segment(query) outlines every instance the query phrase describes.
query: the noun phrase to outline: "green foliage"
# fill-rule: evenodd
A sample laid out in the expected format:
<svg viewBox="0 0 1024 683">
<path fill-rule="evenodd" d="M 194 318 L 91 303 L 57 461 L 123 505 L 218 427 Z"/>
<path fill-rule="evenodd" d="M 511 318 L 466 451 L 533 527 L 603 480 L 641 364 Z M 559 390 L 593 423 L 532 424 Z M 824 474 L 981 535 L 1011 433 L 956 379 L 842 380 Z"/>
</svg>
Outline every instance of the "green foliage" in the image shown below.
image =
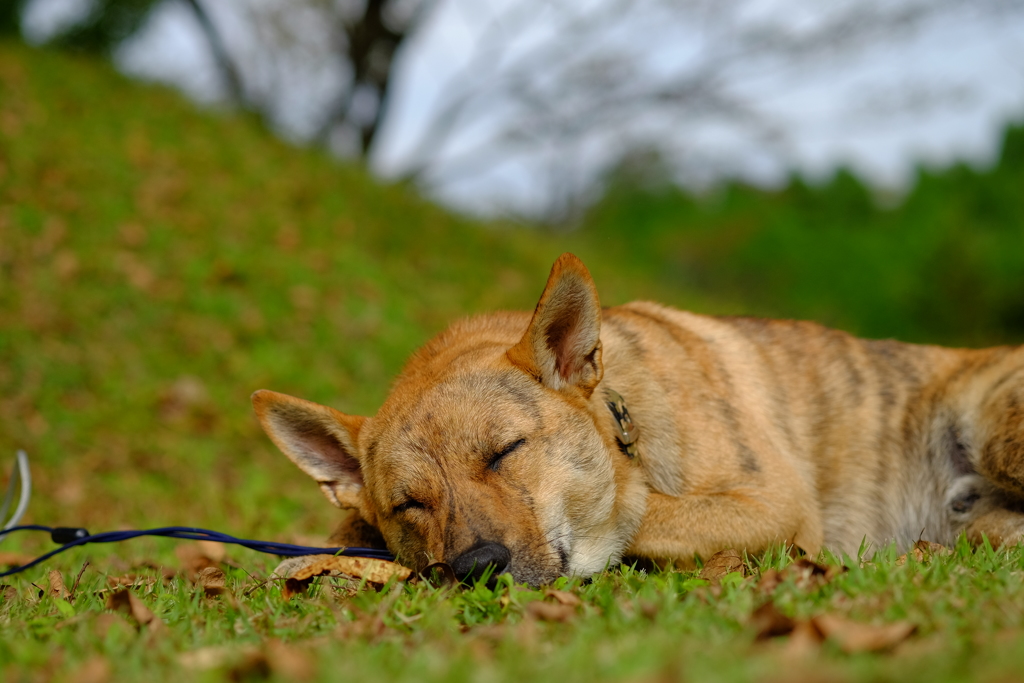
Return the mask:
<svg viewBox="0 0 1024 683">
<path fill-rule="evenodd" d="M 20 24 L 21 14 L 25 4 L 25 0 L 6 0 L 0 4 L 0 37 L 18 36 L 20 32 Z"/>
<path fill-rule="evenodd" d="M 797 180 L 778 193 L 731 184 L 701 199 L 672 188 L 646 189 L 625 183 L 615 185 L 584 222 L 585 229 L 613 244 L 615 248 L 645 262 L 652 275 L 682 290 L 731 298 L 729 312 L 778 317 L 814 319 L 867 337 L 891 337 L 920 342 L 973 345 L 1024 341 L 1024 214 L 1018 209 L 1024 180 L 1024 127 L 1008 131 L 998 163 L 992 171 L 980 172 L 961 166 L 937 172 L 920 171 L 916 186 L 894 207 L 886 208 L 852 175 L 842 172 L 819 188 Z"/>
<path fill-rule="evenodd" d="M 93 0 L 91 10 L 83 20 L 70 26 L 60 34 L 54 37 L 52 42 L 57 46 L 96 53 L 109 53 L 122 41 L 136 32 L 143 24 L 158 0 Z"/>
<path fill-rule="evenodd" d="M 233 554 L 247 569 L 228 569 L 226 594 L 211 599 L 181 576 L 163 580 L 155 571 L 133 567 L 133 591 L 162 624 L 155 629 L 107 611 L 109 589 L 102 574 L 89 568 L 72 598 L 49 594 L 45 569 L 37 570 L 6 591 L 0 609 L 0 665 L 6 681 L 36 680 L 40 677 L 77 680 L 98 669 L 114 680 L 178 681 L 185 675 L 222 679 L 337 680 L 340 671 L 348 680 L 449 681 L 549 681 L 714 680 L 718 681 L 795 680 L 875 681 L 879 680 L 986 681 L 1002 676 L 1011 681 L 1019 670 L 1024 582 L 1022 551 L 972 550 L 963 543 L 954 553 L 898 563 L 891 547 L 861 561 L 848 559 L 846 571 L 829 580 L 808 581 L 806 574 L 785 571 L 794 563 L 783 551 L 747 564 L 748 577 L 731 573 L 715 588 L 689 571 L 639 571 L 624 565 L 588 582 L 560 578 L 553 588 L 577 596 L 581 605 L 567 609 L 564 622 L 532 619 L 532 603 L 551 601 L 551 595 L 500 579 L 494 587 L 439 588 L 423 583 L 390 585 L 379 591 L 344 580 L 320 578 L 305 595 L 283 599 L 279 582 L 254 580 L 270 571 L 266 561 Z M 847 653 L 832 638 L 803 656 L 794 651 L 790 637 L 761 639 L 752 612 L 770 599 L 782 614 L 800 621 L 826 613 L 866 625 L 904 620 L 916 626 L 916 634 L 892 651 Z M 779 584 L 766 588 L 766 574 L 782 569 Z"/>
</svg>

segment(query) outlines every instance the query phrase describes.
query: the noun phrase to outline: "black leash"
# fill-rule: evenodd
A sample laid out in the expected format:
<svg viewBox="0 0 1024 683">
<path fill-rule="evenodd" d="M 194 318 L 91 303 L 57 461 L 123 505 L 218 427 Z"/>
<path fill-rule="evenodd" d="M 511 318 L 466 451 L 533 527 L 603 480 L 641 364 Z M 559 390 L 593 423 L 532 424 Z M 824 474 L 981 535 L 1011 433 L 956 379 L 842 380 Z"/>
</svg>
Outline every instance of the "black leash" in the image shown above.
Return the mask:
<svg viewBox="0 0 1024 683">
<path fill-rule="evenodd" d="M 22 525 L 5 530 L 4 534 L 22 531 L 42 531 L 49 532 L 53 541 L 62 545 L 58 548 L 42 555 L 28 563 L 0 573 L 0 578 L 19 573 L 71 548 L 91 543 L 109 543 L 125 541 L 143 536 L 155 536 L 185 540 L 205 540 L 238 545 L 260 552 L 282 556 L 299 556 L 317 554 L 338 555 L 386 560 L 393 560 L 392 555 L 386 550 L 352 547 L 324 548 L 236 538 L 219 532 L 197 528 L 173 526 L 147 530 L 112 531 L 93 534 L 82 528 L 58 527 L 54 528 L 40 525 Z"/>
<path fill-rule="evenodd" d="M 19 450 L 0 518 L 6 515 L 18 478 L 22 483 L 21 497 L 16 512 L 0 531 L 0 542 L 10 533 L 25 531 L 43 531 L 49 533 L 53 542 L 61 544 L 59 548 L 44 554 L 25 564 L 1 573 L 0 578 L 19 573 L 69 549 L 91 543 L 109 543 L 125 541 L 143 536 L 154 536 L 184 540 L 205 540 L 242 546 L 258 552 L 290 557 L 317 554 L 325 554 L 388 560 L 394 558 L 387 550 L 355 547 L 341 547 L 325 548 L 237 538 L 223 533 L 194 527 L 172 526 L 146 530 L 111 531 L 91 534 L 84 528 L 31 525 L 16 526 L 27 506 L 31 488 L 26 454 Z"/>
</svg>

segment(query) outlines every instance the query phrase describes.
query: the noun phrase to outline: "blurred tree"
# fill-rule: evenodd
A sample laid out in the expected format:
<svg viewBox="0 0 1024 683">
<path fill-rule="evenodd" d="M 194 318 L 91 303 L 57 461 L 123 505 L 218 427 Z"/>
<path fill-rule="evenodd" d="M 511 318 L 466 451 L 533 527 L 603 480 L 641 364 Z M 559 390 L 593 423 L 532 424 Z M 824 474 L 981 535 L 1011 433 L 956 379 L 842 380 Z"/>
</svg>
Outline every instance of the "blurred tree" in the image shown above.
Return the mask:
<svg viewBox="0 0 1024 683">
<path fill-rule="evenodd" d="M 89 51 L 104 52 L 109 51 L 121 41 L 138 31 L 148 16 L 152 8 L 160 0 L 96 0 L 80 21 L 69 24 L 53 39 L 56 44 L 65 47 Z"/>
<path fill-rule="evenodd" d="M 226 4 L 216 8 L 222 17 L 234 12 L 233 20 L 243 23 L 262 49 L 249 51 L 242 60 L 231 52 L 208 0 L 97 0 L 82 20 L 67 27 L 51 40 L 59 46 L 108 53 L 141 29 L 153 10 L 163 2 L 181 2 L 188 6 L 204 36 L 221 77 L 227 99 L 237 105 L 274 118 L 273 112 L 282 105 L 282 93 L 303 77 L 301 72 L 315 71 L 325 63 L 344 75 L 331 78 L 332 91 L 320 99 L 312 123 L 307 122 L 302 135 L 327 144 L 335 134 L 357 138 L 354 151 L 363 156 L 369 152 L 384 116 L 395 53 L 431 5 L 433 0 L 288 0 Z M 1 18 L 16 27 L 15 11 L 5 3 Z"/>
<path fill-rule="evenodd" d="M 911 45 L 927 26 L 985 21 L 1021 21 L 1024 0 L 865 0 L 850 2 L 711 0 L 387 0 L 92 0 L 91 14 L 57 38 L 61 44 L 107 51 L 140 29 L 158 4 L 187 4 L 205 37 L 229 99 L 262 115 L 292 138 L 318 141 L 348 155 L 370 157 L 389 175 L 414 179 L 429 188 L 467 180 L 471 184 L 501 168 L 515 170 L 500 179 L 511 186 L 526 176 L 544 197 L 531 199 L 550 219 L 565 219 L 595 196 L 606 172 L 643 151 L 656 150 L 666 175 L 679 183 L 700 185 L 736 173 L 741 162 L 781 179 L 797 157 L 794 142 L 800 131 L 779 105 L 780 88 L 808 78 L 818 87 L 851 72 L 850 66 L 884 45 Z M 441 12 L 453 38 L 448 62 L 428 73 L 407 62 L 420 87 L 416 127 L 397 149 L 378 150 L 378 134 L 387 118 L 398 53 L 433 11 Z M 928 84 L 890 81 L 877 88 L 854 83 L 849 106 L 836 108 L 854 125 L 959 105 L 977 95 L 971 79 Z M 747 152 L 743 160 L 722 151 L 728 146 Z"/>
<path fill-rule="evenodd" d="M 0 2 L 0 37 L 4 36 L 17 35 L 19 32 L 21 13 L 26 0 L 4 0 L 4 2 Z"/>
<path fill-rule="evenodd" d="M 602 188 L 602 174 L 654 149 L 671 181 L 699 187 L 754 167 L 781 182 L 798 157 L 796 150 L 802 131 L 779 99 L 801 95 L 808 105 L 820 107 L 823 85 L 847 79 L 847 105 L 833 108 L 850 130 L 868 131 L 900 116 L 924 117 L 930 111 L 962 107 L 981 97 L 976 78 L 959 78 L 951 71 L 931 81 L 885 78 L 884 73 L 900 74 L 900 55 L 930 29 L 959 25 L 1020 24 L 1024 17 L 1022 0 L 919 0 L 836 2 L 721 0 L 544 0 L 489 0 L 494 11 L 439 90 L 417 139 L 397 156 L 397 174 L 446 187 L 465 177 L 470 188 L 484 174 L 519 163 L 519 175 L 541 173 L 548 196 L 540 202 L 548 217 L 560 221 L 572 215 Z M 875 79 L 850 76 L 875 57 Z M 889 65 L 876 58 L 888 54 Z"/>
</svg>

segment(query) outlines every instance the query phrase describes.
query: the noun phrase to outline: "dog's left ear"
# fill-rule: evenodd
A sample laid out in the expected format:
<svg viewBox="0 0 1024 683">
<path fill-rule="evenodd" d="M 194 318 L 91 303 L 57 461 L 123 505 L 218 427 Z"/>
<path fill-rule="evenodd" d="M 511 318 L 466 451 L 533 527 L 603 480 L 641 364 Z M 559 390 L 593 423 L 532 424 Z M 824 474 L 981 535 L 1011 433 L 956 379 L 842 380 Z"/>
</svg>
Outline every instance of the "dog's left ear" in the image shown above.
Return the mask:
<svg viewBox="0 0 1024 683">
<path fill-rule="evenodd" d="M 603 376 L 600 337 L 601 309 L 596 287 L 587 269 L 579 258 L 566 252 L 555 263 L 525 336 L 507 352 L 508 359 L 522 370 L 536 377 L 546 385 L 560 391 L 578 391 L 588 398 Z"/>
<path fill-rule="evenodd" d="M 358 435 L 369 418 L 348 415 L 329 407 L 269 390 L 259 390 L 252 395 L 252 402 L 257 416 L 264 430 L 281 451 L 301 469 L 316 480 L 325 496 L 331 503 L 340 508 L 360 508 L 360 499 L 363 483 L 358 454 Z"/>
</svg>

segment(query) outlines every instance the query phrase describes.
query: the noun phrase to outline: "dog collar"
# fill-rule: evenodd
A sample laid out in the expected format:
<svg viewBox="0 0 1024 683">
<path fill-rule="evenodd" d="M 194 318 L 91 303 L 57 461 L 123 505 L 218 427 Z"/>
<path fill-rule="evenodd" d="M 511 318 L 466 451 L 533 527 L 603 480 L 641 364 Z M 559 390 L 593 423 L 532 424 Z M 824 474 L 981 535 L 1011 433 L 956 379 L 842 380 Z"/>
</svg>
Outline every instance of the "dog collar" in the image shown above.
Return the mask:
<svg viewBox="0 0 1024 683">
<path fill-rule="evenodd" d="M 637 441 L 639 436 L 639 429 L 632 421 L 622 396 L 614 390 L 605 388 L 606 404 L 614 417 L 618 432 L 617 439 L 624 454 L 631 459 L 635 458 L 638 453 Z"/>
</svg>

